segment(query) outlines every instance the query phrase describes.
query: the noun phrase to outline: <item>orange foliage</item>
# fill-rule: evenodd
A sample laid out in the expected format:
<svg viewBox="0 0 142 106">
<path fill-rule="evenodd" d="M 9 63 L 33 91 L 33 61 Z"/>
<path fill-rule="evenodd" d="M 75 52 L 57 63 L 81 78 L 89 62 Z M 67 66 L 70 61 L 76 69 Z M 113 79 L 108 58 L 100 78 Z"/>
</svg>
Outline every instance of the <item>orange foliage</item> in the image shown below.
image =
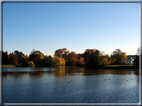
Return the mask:
<svg viewBox="0 0 142 106">
<path fill-rule="evenodd" d="M 109 60 L 109 56 L 107 55 L 105 56 L 101 56 L 101 60 L 103 64 L 104 65 L 108 65 L 112 62 Z"/>
<path fill-rule="evenodd" d="M 23 60 L 24 59 L 29 62 L 29 60 L 30 60 L 28 56 L 23 56 Z"/>
<path fill-rule="evenodd" d="M 55 51 L 55 56 L 62 57 L 66 60 L 66 57 L 69 52 L 66 48 L 62 48 L 64 49 L 59 49 Z"/>
<path fill-rule="evenodd" d="M 84 58 L 82 56 L 78 61 L 79 65 L 84 65 Z"/>
<path fill-rule="evenodd" d="M 70 65 L 74 65 L 72 66 L 76 65 L 77 61 L 78 63 L 78 56 L 75 52 L 71 51 L 73 52 L 69 53 L 68 58 L 68 64 Z"/>
<path fill-rule="evenodd" d="M 16 55 L 12 53 L 13 54 L 9 54 L 9 63 L 13 65 L 18 65 L 18 59 Z"/>
</svg>

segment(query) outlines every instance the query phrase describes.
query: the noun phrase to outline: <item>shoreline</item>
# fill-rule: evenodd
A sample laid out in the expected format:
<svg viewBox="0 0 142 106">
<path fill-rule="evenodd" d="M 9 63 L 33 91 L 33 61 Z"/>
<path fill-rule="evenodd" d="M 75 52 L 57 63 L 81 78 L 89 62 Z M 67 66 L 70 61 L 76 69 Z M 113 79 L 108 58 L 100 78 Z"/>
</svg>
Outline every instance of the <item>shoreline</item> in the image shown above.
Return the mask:
<svg viewBox="0 0 142 106">
<path fill-rule="evenodd" d="M 136 66 L 130 65 L 106 65 L 99 68 L 100 69 L 140 69 L 135 67 Z M 17 67 L 15 65 L 4 65 L 0 66 L 3 68 L 10 67 L 8 68 Z M 73 67 L 84 67 L 85 69 L 85 66 L 70 66 Z M 27 67 L 23 67 L 24 68 L 29 68 Z M 21 67 L 21 68 L 22 68 L 22 67 Z"/>
</svg>

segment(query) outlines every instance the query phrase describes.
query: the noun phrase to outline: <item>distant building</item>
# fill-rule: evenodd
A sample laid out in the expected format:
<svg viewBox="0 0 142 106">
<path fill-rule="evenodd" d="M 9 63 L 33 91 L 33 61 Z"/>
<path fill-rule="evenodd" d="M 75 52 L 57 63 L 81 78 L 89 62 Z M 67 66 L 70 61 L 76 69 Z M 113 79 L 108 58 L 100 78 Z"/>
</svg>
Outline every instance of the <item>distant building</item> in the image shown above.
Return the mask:
<svg viewBox="0 0 142 106">
<path fill-rule="evenodd" d="M 135 60 L 136 56 L 137 55 L 127 55 L 127 57 L 130 57 Z"/>
<path fill-rule="evenodd" d="M 129 58 L 125 59 L 125 64 L 133 64 L 134 59 L 130 58 L 132 57 L 127 57 Z"/>
</svg>

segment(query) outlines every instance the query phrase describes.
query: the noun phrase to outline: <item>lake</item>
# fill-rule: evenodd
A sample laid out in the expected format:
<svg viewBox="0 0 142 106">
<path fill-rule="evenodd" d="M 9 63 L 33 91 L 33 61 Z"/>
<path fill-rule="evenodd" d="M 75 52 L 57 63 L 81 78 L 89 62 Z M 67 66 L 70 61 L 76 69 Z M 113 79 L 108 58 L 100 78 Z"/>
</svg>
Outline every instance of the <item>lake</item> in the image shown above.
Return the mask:
<svg viewBox="0 0 142 106">
<path fill-rule="evenodd" d="M 88 70 L 82 67 L 70 67 L 61 66 L 61 67 L 54 68 L 54 67 L 48 68 L 50 67 L 42 68 L 23 68 L 19 67 L 7 68 L 2 68 L 3 70 L 2 78 L 3 80 L 3 103 L 139 103 L 139 77 L 135 72 L 135 70 L 131 69 L 104 69 L 92 70 Z"/>
</svg>

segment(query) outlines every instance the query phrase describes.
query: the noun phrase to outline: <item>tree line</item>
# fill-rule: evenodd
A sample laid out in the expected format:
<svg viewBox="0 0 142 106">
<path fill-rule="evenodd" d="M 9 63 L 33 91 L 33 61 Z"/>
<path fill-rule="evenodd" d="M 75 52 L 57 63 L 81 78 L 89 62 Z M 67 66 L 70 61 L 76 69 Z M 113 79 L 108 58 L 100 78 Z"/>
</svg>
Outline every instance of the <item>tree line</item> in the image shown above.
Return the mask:
<svg viewBox="0 0 142 106">
<path fill-rule="evenodd" d="M 32 50 L 32 51 L 29 55 L 29 56 L 26 55 L 20 51 L 16 50 L 13 52 L 9 54 L 8 54 L 6 50 L 6 52 L 2 51 L 2 64 L 5 65 L 10 64 L 15 65 L 21 67 L 49 67 L 62 66 L 66 65 L 67 66 L 83 66 L 91 68 L 99 68 L 105 65 L 121 65 L 125 64 L 125 59 L 128 57 L 125 52 L 121 52 L 123 51 L 119 49 L 114 50 L 110 56 L 107 54 L 96 49 L 87 49 L 82 53 L 77 54 L 77 53 L 73 51 L 69 52 L 70 51 L 66 49 L 68 48 L 61 48 L 63 49 L 59 49 L 55 50 L 54 55 L 53 57 L 49 55 L 49 56 L 43 54 L 41 51 L 37 50 Z M 139 55 L 135 55 L 136 59 L 135 58 L 134 64 L 135 66 L 139 64 L 138 62 Z"/>
</svg>

